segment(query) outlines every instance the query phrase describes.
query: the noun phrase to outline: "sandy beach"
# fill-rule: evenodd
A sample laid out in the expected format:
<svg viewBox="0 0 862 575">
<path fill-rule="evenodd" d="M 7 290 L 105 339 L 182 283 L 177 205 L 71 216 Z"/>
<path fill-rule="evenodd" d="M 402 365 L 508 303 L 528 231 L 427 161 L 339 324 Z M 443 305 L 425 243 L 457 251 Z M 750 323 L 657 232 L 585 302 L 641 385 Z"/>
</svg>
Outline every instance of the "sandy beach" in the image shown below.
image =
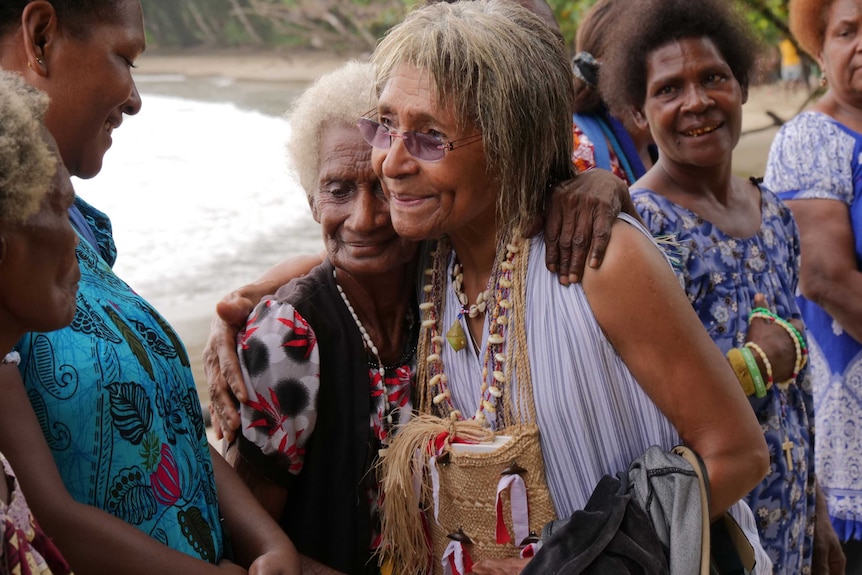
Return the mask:
<svg viewBox="0 0 862 575">
<path fill-rule="evenodd" d="M 136 63 L 136 75 L 180 74 L 191 77 L 218 76 L 240 80 L 247 80 L 281 82 L 311 82 L 323 74 L 336 68 L 351 58 L 364 58 L 368 55 L 338 54 L 320 51 L 301 50 L 291 51 L 269 51 L 265 52 L 248 50 L 228 51 L 203 51 L 195 49 L 179 52 L 165 52 L 159 51 L 145 52 Z"/>
<path fill-rule="evenodd" d="M 189 51 L 180 53 L 146 53 L 138 60 L 136 74 L 140 76 L 181 75 L 188 77 L 202 77 L 215 76 L 239 80 L 310 83 L 321 75 L 336 68 L 351 57 L 350 55 L 303 51 L 291 52 L 206 52 Z M 762 175 L 771 141 L 777 129 L 767 110 L 784 120 L 792 118 L 806 99 L 804 92 L 788 93 L 774 85 L 752 87 L 748 102 L 743 109 L 743 132 L 751 132 L 742 136 L 734 156 L 734 171 L 741 176 Z M 206 383 L 201 359 L 215 303 L 209 296 L 174 309 L 157 304 L 160 310 L 175 327 L 187 346 L 202 402 L 207 404 Z"/>
</svg>

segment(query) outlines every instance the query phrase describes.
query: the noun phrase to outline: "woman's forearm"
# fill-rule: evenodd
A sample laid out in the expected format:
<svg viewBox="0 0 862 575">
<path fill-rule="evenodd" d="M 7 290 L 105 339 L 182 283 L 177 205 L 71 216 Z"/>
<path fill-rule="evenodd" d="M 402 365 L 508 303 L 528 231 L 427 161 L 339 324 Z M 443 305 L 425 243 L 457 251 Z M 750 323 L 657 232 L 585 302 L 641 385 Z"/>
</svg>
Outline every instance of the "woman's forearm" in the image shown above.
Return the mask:
<svg viewBox="0 0 862 575">
<path fill-rule="evenodd" d="M 711 489 L 710 512 L 715 517 L 745 495 L 762 480 L 768 468 L 769 460 L 766 443 L 757 420 L 726 359 L 707 333 L 662 254 L 640 231 L 625 223 L 617 223 L 601 269 L 588 271 L 583 280 L 584 290 L 599 324 L 640 386 L 675 428 L 684 442 L 701 456 L 708 469 Z"/>
<path fill-rule="evenodd" d="M 801 291 L 805 297 L 821 306 L 847 333 L 857 341 L 862 343 L 862 296 L 862 273 L 857 270 L 848 270 L 829 276 L 818 272 L 816 268 L 812 270 L 805 270 L 805 264 L 802 269 L 808 272 L 801 282 Z"/>
<path fill-rule="evenodd" d="M 801 244 L 800 289 L 805 297 L 821 306 L 845 331 L 858 341 L 862 343 L 862 300 L 859 296 L 862 291 L 862 277 L 854 248 L 856 240 L 849 213 L 849 208 L 841 201 L 821 199 L 807 199 L 787 202 L 799 227 Z"/>
<path fill-rule="evenodd" d="M 122 573 L 132 575 L 148 575 L 155 573 L 170 575 L 215 575 L 227 572 L 239 574 L 246 572 L 235 566 L 220 568 L 169 548 L 131 525 L 97 508 L 76 502 L 66 490 L 29 402 L 17 369 L 13 366 L 2 366 L 0 373 L 0 448 L 11 464 L 33 514 L 46 532 L 54 541 L 75 572 L 80 575 Z"/>
<path fill-rule="evenodd" d="M 277 555 L 285 559 L 284 572 L 300 574 L 301 570 L 299 556 L 291 542 L 281 528 L 258 502 L 250 491 L 222 456 L 210 447 L 220 507 L 232 539 L 233 546 L 238 560 L 241 564 L 248 565 L 267 554 Z"/>
</svg>

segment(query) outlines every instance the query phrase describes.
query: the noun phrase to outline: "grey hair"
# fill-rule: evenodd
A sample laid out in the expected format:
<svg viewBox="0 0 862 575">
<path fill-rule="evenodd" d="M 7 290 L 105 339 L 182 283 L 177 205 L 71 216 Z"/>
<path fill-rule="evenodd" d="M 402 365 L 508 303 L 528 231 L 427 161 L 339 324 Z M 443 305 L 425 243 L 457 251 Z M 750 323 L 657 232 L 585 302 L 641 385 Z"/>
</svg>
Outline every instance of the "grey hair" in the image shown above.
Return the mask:
<svg viewBox="0 0 862 575">
<path fill-rule="evenodd" d="M 502 192 L 498 194 L 499 225 L 520 227 L 544 210 L 545 197 L 550 184 L 573 177 L 572 146 L 573 77 L 564 47 L 541 19 L 516 3 L 506 0 L 476 0 L 472 2 L 440 3 L 426 6 L 409 14 L 402 23 L 392 28 L 375 50 L 371 60 L 376 64 L 378 96 L 400 63 L 409 64 L 428 74 L 436 102 L 451 102 L 460 128 L 471 123 L 482 133 L 488 171 L 499 178 Z"/>
<path fill-rule="evenodd" d="M 47 95 L 26 83 L 20 75 L 0 70 L 0 159 L 0 221 L 8 223 L 21 223 L 38 210 L 42 200 L 50 189 L 56 169 L 57 158 L 44 138 L 42 124 L 49 100 Z"/>
<path fill-rule="evenodd" d="M 291 135 L 287 145 L 288 161 L 307 195 L 310 205 L 319 185 L 320 147 L 321 135 L 326 128 L 333 126 L 353 126 L 361 115 L 377 108 L 377 98 L 374 92 L 374 70 L 370 63 L 351 61 L 341 67 L 322 76 L 297 99 L 288 115 L 291 128 Z"/>
</svg>

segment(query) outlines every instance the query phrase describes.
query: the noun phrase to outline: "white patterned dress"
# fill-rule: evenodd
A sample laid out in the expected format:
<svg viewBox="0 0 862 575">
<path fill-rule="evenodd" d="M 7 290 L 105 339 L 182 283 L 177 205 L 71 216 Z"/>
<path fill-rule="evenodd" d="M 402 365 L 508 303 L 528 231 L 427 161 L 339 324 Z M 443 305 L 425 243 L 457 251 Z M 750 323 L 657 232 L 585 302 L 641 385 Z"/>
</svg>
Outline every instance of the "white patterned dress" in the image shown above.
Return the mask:
<svg viewBox="0 0 862 575">
<path fill-rule="evenodd" d="M 819 484 L 825 493 L 833 526 L 841 540 L 862 539 L 862 343 L 855 340 L 821 307 L 799 295 L 799 305 L 808 330 L 815 413 L 815 462 Z M 764 183 L 783 200 L 825 199 L 837 201 L 847 205 L 854 235 L 854 249 L 858 263 L 862 260 L 862 135 L 847 128 L 829 116 L 806 111 L 783 126 L 777 135 L 770 151 Z"/>
</svg>

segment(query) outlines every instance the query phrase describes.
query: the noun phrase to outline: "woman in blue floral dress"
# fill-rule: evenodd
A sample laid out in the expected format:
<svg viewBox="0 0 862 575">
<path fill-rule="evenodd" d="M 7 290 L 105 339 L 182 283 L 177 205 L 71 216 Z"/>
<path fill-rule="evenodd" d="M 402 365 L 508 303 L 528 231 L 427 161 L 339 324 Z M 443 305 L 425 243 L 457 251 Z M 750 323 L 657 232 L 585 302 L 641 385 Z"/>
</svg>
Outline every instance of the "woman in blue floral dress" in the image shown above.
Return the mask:
<svg viewBox="0 0 862 575">
<path fill-rule="evenodd" d="M 757 519 L 761 540 L 774 564 L 774 573 L 811 573 L 815 541 L 840 554 L 836 536 L 829 526 L 815 532 L 816 484 L 813 454 L 813 413 L 811 389 L 805 371 L 805 343 L 794 294 L 797 286 L 800 245 L 797 227 L 788 209 L 766 188 L 732 175 L 732 152 L 740 136 L 741 114 L 756 50 L 745 24 L 721 0 L 658 0 L 644 3 L 628 15 L 641 25 L 620 28 L 635 31 L 608 49 L 602 79 L 626 79 L 603 87 L 607 100 L 619 108 L 632 107 L 638 128 L 650 129 L 660 151 L 657 164 L 631 187 L 634 202 L 651 233 L 668 238 L 678 279 L 712 338 L 730 360 L 760 422 L 770 450 L 771 467 L 766 477 L 746 498 Z M 642 54 L 640 61 L 633 64 L 630 54 Z"/>
</svg>

